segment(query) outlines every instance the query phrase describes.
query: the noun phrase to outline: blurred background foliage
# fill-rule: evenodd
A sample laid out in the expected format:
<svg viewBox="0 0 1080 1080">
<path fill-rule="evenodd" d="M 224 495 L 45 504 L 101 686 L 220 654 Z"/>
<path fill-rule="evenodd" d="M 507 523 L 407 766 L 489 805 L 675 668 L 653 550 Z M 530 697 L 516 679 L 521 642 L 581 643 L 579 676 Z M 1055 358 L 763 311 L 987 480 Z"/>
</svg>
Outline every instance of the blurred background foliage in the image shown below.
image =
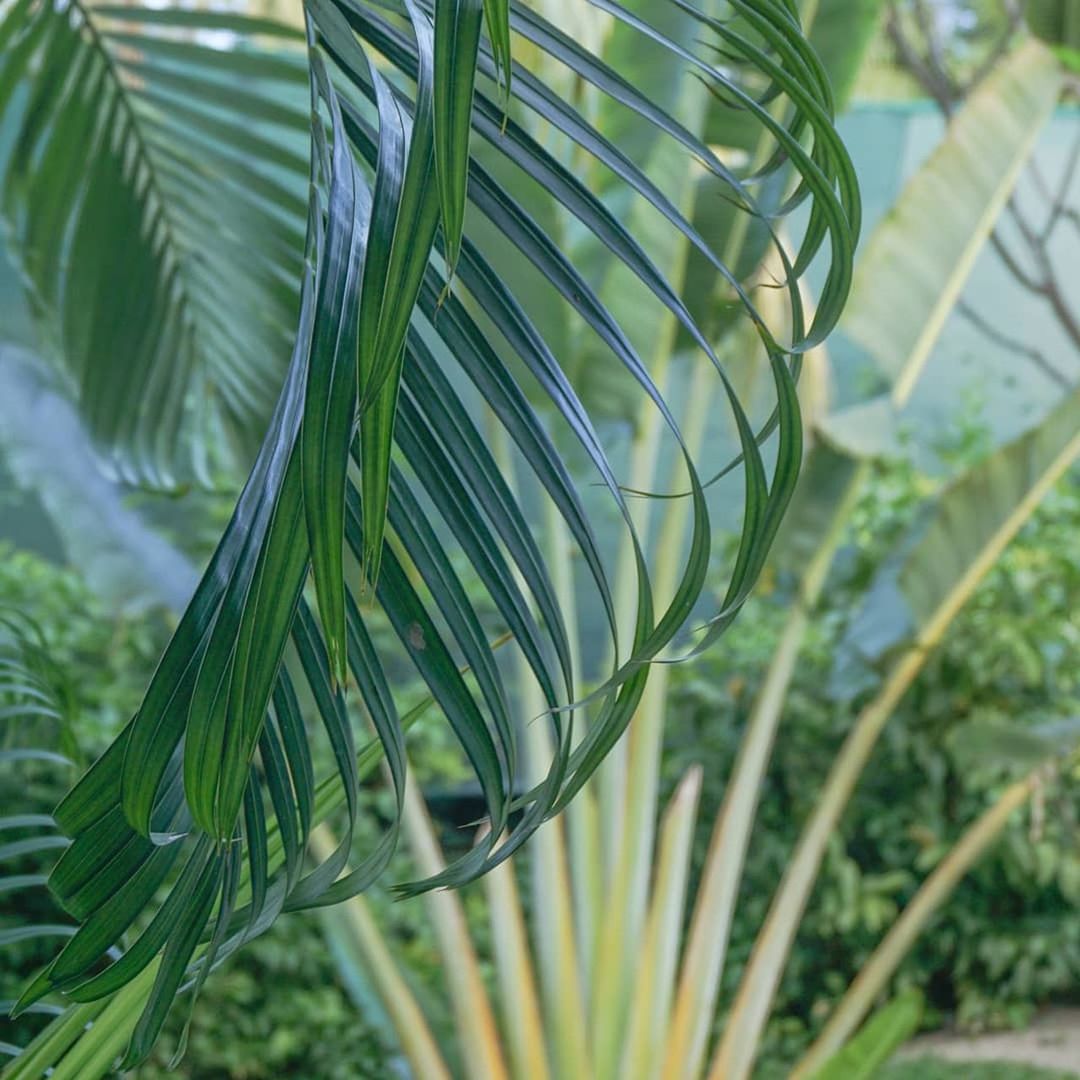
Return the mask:
<svg viewBox="0 0 1080 1080">
<path fill-rule="evenodd" d="M 1075 473 L 1064 479 L 1026 526 L 966 608 L 888 726 L 836 832 L 782 985 L 769 1048 L 783 1058 L 797 1050 L 852 979 L 921 880 L 971 822 L 1017 774 L 999 755 L 977 756 L 987 732 L 1023 717 L 1035 724 L 1051 715 L 1080 713 L 1080 614 L 1067 600 L 1080 586 L 1074 539 L 1080 526 L 1080 491 Z M 1034 809 L 1011 822 L 998 844 L 965 879 L 897 973 L 897 986 L 919 986 L 927 995 L 926 1027 L 954 1017 L 967 1030 L 1021 1026 L 1039 1003 L 1076 1001 L 1080 962 L 1080 839 L 1077 832 L 1080 786 L 1070 774 L 1046 780 Z M 825 772 L 850 724 L 850 707 L 826 691 L 851 611 L 887 552 L 931 490 L 940 483 L 904 465 L 880 466 L 857 508 L 790 692 L 785 736 L 775 746 L 733 930 L 732 963 L 724 978 L 729 992 L 736 986 L 771 892 L 817 792 L 805 779 Z M 709 762 L 702 794 L 702 821 L 715 816 L 748 713 L 791 600 L 779 585 L 748 614 L 738 639 L 675 674 L 670 701 L 665 771 L 670 789 L 689 764 Z M 940 448 L 949 459 L 960 462 L 984 434 L 969 428 L 969 445 Z M 709 832 L 701 827 L 695 841 L 698 864 L 703 859 Z"/>
</svg>

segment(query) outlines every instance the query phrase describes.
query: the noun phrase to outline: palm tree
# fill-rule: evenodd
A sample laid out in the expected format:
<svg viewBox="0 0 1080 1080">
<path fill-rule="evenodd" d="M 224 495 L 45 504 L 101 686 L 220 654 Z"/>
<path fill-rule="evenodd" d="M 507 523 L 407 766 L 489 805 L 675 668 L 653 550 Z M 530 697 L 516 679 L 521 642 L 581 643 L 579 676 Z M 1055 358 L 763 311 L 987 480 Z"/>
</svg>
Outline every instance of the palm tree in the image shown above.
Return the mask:
<svg viewBox="0 0 1080 1080">
<path fill-rule="evenodd" d="M 0 21 L 0 102 L 4 126 L 3 212 L 47 360 L 84 415 L 105 467 L 132 484 L 170 488 L 248 469 L 233 515 L 132 721 L 59 806 L 54 818 L 71 840 L 49 885 L 80 926 L 18 1002 L 21 1010 L 58 991 L 72 1006 L 13 1067 L 32 1070 L 63 1056 L 88 1021 L 98 1020 L 56 1074 L 146 1056 L 175 997 L 285 911 L 332 904 L 359 893 L 381 874 L 394 847 L 405 798 L 404 733 L 415 715 L 399 712 L 394 676 L 401 654 L 416 668 L 474 770 L 491 828 L 471 852 L 401 892 L 460 885 L 497 866 L 574 797 L 622 735 L 641 703 L 654 663 L 699 651 L 727 629 L 749 594 L 793 492 L 803 445 L 796 386 L 802 356 L 835 325 L 848 292 L 860 210 L 853 170 L 833 127 L 833 93 L 790 0 L 594 2 L 587 10 L 613 43 L 604 56 L 643 60 L 634 79 L 538 8 L 500 0 L 305 1 L 301 29 L 235 12 L 12 0 Z M 677 334 L 724 393 L 737 446 L 727 457 L 702 462 L 664 395 Z M 596 378 L 641 402 L 636 433 L 678 464 L 670 489 L 634 468 L 628 486 L 604 426 Z M 534 785 L 519 790 L 516 729 L 525 720 L 499 660 L 514 652 L 535 680 L 555 750 Z M 397 813 L 379 844 L 348 871 L 362 763 L 381 754 L 396 795 Z M 714 344 L 735 319 L 770 365 L 776 397 L 760 418 L 749 415 Z M 644 496 L 677 496 L 690 524 L 656 585 Z M 717 611 L 705 611 L 713 550 L 709 496 L 717 492 L 740 527 Z M 778 290 L 749 288 L 728 245 L 739 230 L 759 235 L 778 269 Z M 595 611 L 605 669 L 584 672 L 568 630 L 567 597 Z M 705 115 L 745 127 L 760 152 L 741 162 L 722 159 L 706 141 Z M 591 344 L 581 371 L 551 339 L 553 309 Z M 311 829 L 336 811 L 340 841 L 313 869 L 304 862 Z M 680 270 L 690 249 L 712 282 L 705 305 L 687 303 Z M 537 507 L 576 555 L 569 573 L 536 539 Z M 808 204 L 800 241 L 790 252 L 779 238 L 779 220 Z M 709 235 L 696 212 L 706 198 L 736 224 Z M 812 316 L 803 308 L 802 278 L 825 264 Z M 464 578 L 476 579 L 499 625 L 483 618 Z M 376 740 L 358 753 L 355 724 L 371 725 Z M 398 643 L 391 650 L 373 628 L 385 619 Z"/>
</svg>

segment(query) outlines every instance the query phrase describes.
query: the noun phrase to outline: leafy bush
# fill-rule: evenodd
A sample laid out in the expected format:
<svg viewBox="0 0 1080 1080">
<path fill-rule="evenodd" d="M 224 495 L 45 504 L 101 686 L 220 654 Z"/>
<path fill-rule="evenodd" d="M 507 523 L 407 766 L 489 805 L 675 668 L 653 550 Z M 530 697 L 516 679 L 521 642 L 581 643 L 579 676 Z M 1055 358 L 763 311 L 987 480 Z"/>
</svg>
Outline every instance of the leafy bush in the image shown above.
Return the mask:
<svg viewBox="0 0 1080 1080">
<path fill-rule="evenodd" d="M 76 571 L 58 566 L 31 553 L 0 544 L 0 602 L 29 619 L 41 631 L 53 671 L 63 682 L 54 688 L 63 705 L 66 718 L 78 727 L 72 733 L 49 731 L 47 747 L 72 756 L 80 767 L 95 756 L 136 707 L 164 639 L 166 628 L 161 616 L 124 617 L 105 610 Z M 29 763 L 0 772 L 0 806 L 5 812 L 50 813 L 73 779 L 73 771 L 55 763 Z M 68 921 L 43 888 L 0 892 L 0 926 Z M 0 1000 L 14 998 L 26 976 L 55 953 L 56 939 L 39 939 L 5 949 L 0 977 Z M 10 876 L 41 872 L 41 854 L 6 858 L 0 871 Z M 2 1024 L 3 1038 L 17 1042 L 25 1039 L 40 1022 L 40 1018 L 30 1017 L 13 1025 Z M 0 839 L 13 843 L 27 838 L 34 830 L 9 830 Z M 0 727 L 0 746 L 8 730 Z"/>
<path fill-rule="evenodd" d="M 1080 526 L 1080 491 L 1073 476 L 1048 498 L 963 613 L 888 727 L 833 843 L 785 979 L 772 1033 L 772 1052 L 782 1056 L 801 1043 L 853 977 L 895 915 L 952 842 L 1012 777 L 1007 760 L 980 752 L 1011 721 L 1047 722 L 1080 715 L 1080 616 L 1066 598 L 1080 588 L 1074 541 Z M 899 986 L 917 985 L 927 993 L 931 1025 L 946 1012 L 971 1029 L 1022 1023 L 1034 1004 L 1071 995 L 1080 969 L 1080 851 L 1075 838 L 1080 792 L 1071 776 L 1047 778 L 1033 812 L 1012 823 L 991 855 L 966 879 L 897 975 Z M 854 516 L 850 534 L 801 660 L 766 785 L 733 935 L 726 987 L 733 989 L 795 839 L 860 701 L 839 702 L 828 692 L 846 620 L 900 525 L 907 523 L 930 482 L 906 467 L 882 467 Z M 782 584 L 744 613 L 739 636 L 674 677 L 668 717 L 665 775 L 673 783 L 694 760 L 707 764 L 701 821 L 712 822 L 743 728 L 790 601 Z M 709 831 L 703 827 L 695 840 L 702 859 Z"/>
<path fill-rule="evenodd" d="M 77 727 L 77 743 L 88 759 L 96 756 L 136 709 L 167 636 L 166 618 L 160 613 L 126 616 L 111 610 L 99 601 L 75 569 L 60 567 L 30 552 L 0 542 L 0 600 L 29 618 L 41 629 L 54 667 L 64 674 L 70 714 Z"/>
</svg>

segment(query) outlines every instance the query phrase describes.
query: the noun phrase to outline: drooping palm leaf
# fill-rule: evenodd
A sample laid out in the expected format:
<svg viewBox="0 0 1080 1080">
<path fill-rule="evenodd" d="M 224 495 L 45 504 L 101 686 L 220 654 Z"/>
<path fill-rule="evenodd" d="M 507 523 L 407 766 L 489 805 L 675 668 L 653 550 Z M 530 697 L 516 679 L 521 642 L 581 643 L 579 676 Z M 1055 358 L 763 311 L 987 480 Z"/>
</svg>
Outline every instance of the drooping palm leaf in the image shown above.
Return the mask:
<svg viewBox="0 0 1080 1080">
<path fill-rule="evenodd" d="M 165 144 L 170 177 L 214 180 L 175 196 L 201 226 L 190 273 L 204 283 L 223 337 L 212 359 L 235 379 L 276 386 L 271 355 L 247 337 L 246 321 L 263 317 L 261 286 L 285 278 L 281 299 L 299 309 L 290 362 L 259 453 L 226 531 L 130 725 L 56 811 L 72 843 L 50 883 L 82 927 L 24 996 L 21 1005 L 58 990 L 76 1002 L 133 1001 L 140 1010 L 127 1061 L 146 1053 L 175 994 L 285 910 L 334 902 L 360 891 L 380 873 L 395 843 L 396 820 L 361 865 L 346 873 L 360 784 L 349 703 L 361 701 L 387 758 L 401 814 L 405 766 L 388 658 L 407 655 L 476 771 L 492 826 L 485 841 L 409 891 L 463 883 L 502 861 L 571 798 L 631 721 L 652 662 L 683 630 L 705 587 L 712 539 L 700 471 L 633 341 L 594 286 L 503 183 L 470 156 L 466 127 L 515 173 L 547 186 L 566 212 L 642 289 L 642 302 L 670 315 L 726 378 L 709 342 L 652 256 L 588 182 L 532 133 L 554 127 L 660 211 L 665 227 L 704 244 L 643 171 L 579 115 L 506 60 L 503 26 L 510 25 L 726 181 L 744 213 L 757 214 L 753 177 L 734 177 L 699 139 L 532 11 L 490 3 L 475 74 L 469 60 L 480 18 L 474 4 L 409 4 L 396 12 L 357 0 L 312 0 L 305 6 L 307 54 L 268 54 L 245 44 L 265 34 L 285 43 L 297 36 L 263 21 L 177 9 L 80 9 L 75 29 L 52 7 L 17 3 L 5 18 L 7 81 L 31 96 L 19 118 L 21 143 L 36 147 L 72 123 L 56 71 L 79 51 L 98 81 L 79 86 L 78 107 L 112 136 L 82 144 L 87 176 L 61 167 L 52 195 L 64 233 L 88 238 L 70 252 L 55 236 L 32 282 L 60 316 L 59 356 L 92 383 L 101 361 L 63 321 L 83 318 L 145 381 L 174 380 L 159 399 L 175 412 L 186 373 L 203 367 L 184 327 L 198 325 L 177 287 L 185 253 L 168 249 L 168 194 L 149 200 L 150 145 Z M 749 593 L 796 479 L 801 442 L 793 378 L 798 352 L 827 332 L 844 302 L 859 214 L 852 171 L 831 127 L 831 100 L 789 4 L 739 2 L 743 28 L 677 3 L 702 38 L 714 34 L 790 102 L 785 114 L 761 104 L 711 50 L 678 46 L 641 18 L 606 0 L 607 13 L 757 117 L 813 203 L 807 237 L 789 265 L 799 274 L 823 245 L 832 259 L 813 325 L 779 343 L 730 272 L 736 294 L 769 351 L 777 387 L 778 452 L 771 470 L 732 386 L 725 380 L 745 477 L 743 536 L 710 637 L 728 624 Z M 658 611 L 651 592 L 648 555 L 600 436 L 558 358 L 469 228 L 481 215 L 542 275 L 652 403 L 684 468 L 693 516 L 684 565 Z M 508 489 L 469 404 L 480 399 L 581 551 L 581 588 L 606 611 L 612 668 L 583 690 L 524 498 Z M 482 620 L 445 548 L 448 542 L 475 571 L 542 688 L 557 750 L 513 818 L 517 722 Z M 142 385 L 94 391 L 96 431 L 128 468 L 166 456 L 141 454 L 152 432 L 166 449 L 175 441 Z M 637 590 L 629 641 L 617 637 L 607 552 L 594 527 L 603 497 L 631 543 Z M 329 799 L 346 807 L 340 847 L 305 874 L 304 840 Z M 316 784 L 301 702 L 311 701 L 336 770 Z M 130 89 L 102 26 L 118 20 L 139 76 Z M 601 485 L 586 500 L 559 447 L 572 441 Z M 304 135 L 295 69 L 310 73 L 311 163 L 293 144 Z M 392 654 L 372 635 L 371 592 L 400 644 Z M 131 295 L 125 311 L 95 307 L 96 292 L 116 282 Z M 28 219 L 33 185 L 6 187 L 14 220 Z M 129 255 L 89 238 L 114 238 L 117 226 L 147 242 Z M 521 365 L 511 370 L 478 320 L 479 309 Z M 245 87 L 224 96 L 203 69 L 227 72 Z M 229 51 L 200 44 L 208 29 L 239 36 Z M 102 969 L 104 955 L 139 921 L 123 957 Z M 293 190 L 311 178 L 306 224 Z M 304 265 L 297 303 L 285 267 Z M 311 568 L 318 620 L 302 593 Z M 521 382 L 550 403 L 540 414 Z M 45 165 L 29 154 L 19 177 Z M 571 743 L 571 718 L 585 733 Z M 165 363 L 183 345 L 184 363 Z"/>
</svg>

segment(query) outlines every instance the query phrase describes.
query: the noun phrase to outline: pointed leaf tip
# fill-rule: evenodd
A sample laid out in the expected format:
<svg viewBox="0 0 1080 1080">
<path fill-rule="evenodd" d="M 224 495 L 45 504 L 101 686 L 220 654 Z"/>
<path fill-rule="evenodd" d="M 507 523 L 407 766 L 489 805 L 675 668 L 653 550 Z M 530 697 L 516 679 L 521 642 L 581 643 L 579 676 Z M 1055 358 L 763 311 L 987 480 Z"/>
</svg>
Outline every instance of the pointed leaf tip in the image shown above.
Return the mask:
<svg viewBox="0 0 1080 1080">
<path fill-rule="evenodd" d="M 49 976 L 51 964 L 40 972 L 27 986 L 12 1006 L 8 1014 L 9 1018 L 13 1020 L 17 1019 L 22 1015 L 32 1006 L 48 995 L 52 990 L 52 986 Z"/>
<path fill-rule="evenodd" d="M 435 162 L 449 278 L 453 276 L 460 250 L 464 223 L 469 166 L 469 138 L 481 29 L 486 7 L 490 10 L 502 5 L 481 0 L 436 0 L 435 11 L 433 97 Z"/>
<path fill-rule="evenodd" d="M 512 56 L 510 35 L 509 0 L 483 0 L 484 18 L 494 61 L 499 92 L 499 103 L 503 110 L 502 133 L 504 133 L 509 116 L 512 76 Z"/>
</svg>

